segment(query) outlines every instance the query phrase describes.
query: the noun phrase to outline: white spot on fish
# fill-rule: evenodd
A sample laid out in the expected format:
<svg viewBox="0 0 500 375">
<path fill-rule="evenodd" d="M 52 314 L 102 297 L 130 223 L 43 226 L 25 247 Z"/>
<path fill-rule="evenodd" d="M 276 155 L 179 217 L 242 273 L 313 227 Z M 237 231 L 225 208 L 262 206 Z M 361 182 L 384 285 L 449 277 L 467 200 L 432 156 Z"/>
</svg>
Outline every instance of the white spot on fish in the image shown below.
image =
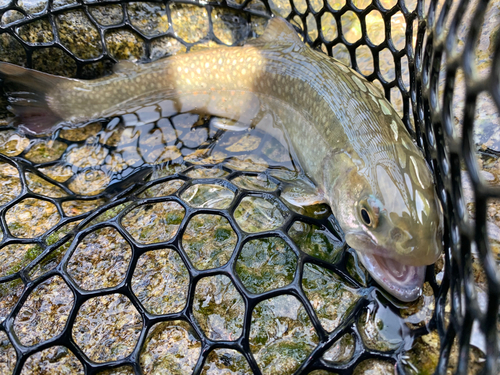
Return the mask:
<svg viewBox="0 0 500 375">
<path fill-rule="evenodd" d="M 408 190 L 410 194 L 410 199 L 414 200 L 413 199 L 413 196 L 414 190 L 412 182 L 410 176 L 406 173 L 404 174 L 405 180 L 405 182 Z"/>
<path fill-rule="evenodd" d="M 422 213 L 425 214 L 428 218 L 430 211 L 430 206 L 428 201 L 424 196 L 421 191 L 417 189 L 416 191 L 415 198 L 416 209 L 418 216 L 419 219 L 422 224 L 423 220 L 423 217 Z"/>
<path fill-rule="evenodd" d="M 363 83 L 357 76 L 352 76 L 352 79 L 358 86 L 363 92 L 366 92 L 367 90 L 366 86 Z"/>
<path fill-rule="evenodd" d="M 402 148 L 398 147 L 398 152 L 397 152 L 399 160 L 400 165 L 402 169 L 406 168 L 406 154 Z"/>
<path fill-rule="evenodd" d="M 340 63 L 335 61 L 335 62 L 338 68 L 339 67 L 343 72 L 347 73 L 351 72 L 350 71 L 347 67 Z"/>
<path fill-rule="evenodd" d="M 391 112 L 389 107 L 385 100 L 386 99 L 379 99 L 379 102 L 382 109 L 383 113 L 387 115 L 391 115 Z"/>
<path fill-rule="evenodd" d="M 410 159 L 412 163 L 412 167 L 414 167 L 409 171 L 412 172 L 412 177 L 417 179 L 420 185 L 423 189 L 427 188 L 430 182 L 424 176 L 424 175 L 426 171 L 421 171 L 418 167 L 417 161 L 415 157 L 410 155 Z"/>
<path fill-rule="evenodd" d="M 390 125 L 391 128 L 394 134 L 394 137 L 397 142 L 398 138 L 398 127 L 395 121 L 393 120 Z"/>
</svg>

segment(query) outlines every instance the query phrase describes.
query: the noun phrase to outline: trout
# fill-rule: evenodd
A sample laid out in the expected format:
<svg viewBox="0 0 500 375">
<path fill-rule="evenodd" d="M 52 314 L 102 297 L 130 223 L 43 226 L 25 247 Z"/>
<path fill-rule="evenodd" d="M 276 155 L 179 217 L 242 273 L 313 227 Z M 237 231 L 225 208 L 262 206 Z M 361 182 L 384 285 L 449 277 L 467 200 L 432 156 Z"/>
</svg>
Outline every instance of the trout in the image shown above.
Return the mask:
<svg viewBox="0 0 500 375">
<path fill-rule="evenodd" d="M 218 116 L 251 126 L 256 114 L 264 108 L 270 110 L 289 141 L 304 171 L 316 184 L 322 199 L 329 204 L 344 233 L 347 244 L 356 250 L 360 260 L 371 275 L 385 290 L 402 301 L 414 301 L 421 293 L 426 266 L 435 262 L 442 252 L 442 211 L 435 192 L 432 175 L 420 150 L 414 144 L 399 116 L 377 88 L 356 72 L 330 57 L 305 45 L 289 23 L 279 18 L 271 18 L 263 35 L 239 47 L 223 47 L 174 56 L 146 64 L 123 62 L 117 64 L 113 75 L 94 80 L 79 80 L 55 76 L 0 62 L 0 77 L 4 83 L 11 108 L 23 130 L 37 134 L 50 132 L 61 126 L 75 126 L 89 120 L 114 115 L 138 104 L 169 98 L 173 98 L 179 112 L 193 111 Z"/>
</svg>

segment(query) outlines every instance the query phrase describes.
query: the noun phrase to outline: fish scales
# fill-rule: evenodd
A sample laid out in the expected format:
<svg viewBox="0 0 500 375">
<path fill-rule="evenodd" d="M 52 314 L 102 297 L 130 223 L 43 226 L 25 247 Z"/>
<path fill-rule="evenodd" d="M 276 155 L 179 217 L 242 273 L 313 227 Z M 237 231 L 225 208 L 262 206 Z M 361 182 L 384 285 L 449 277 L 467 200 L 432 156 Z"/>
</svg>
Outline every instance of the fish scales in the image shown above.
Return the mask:
<svg viewBox="0 0 500 375">
<path fill-rule="evenodd" d="M 0 76 L 6 84 L 13 110 L 24 129 L 35 133 L 48 132 L 61 125 L 73 125 L 96 118 L 126 113 L 141 104 L 153 104 L 170 99 L 178 112 L 195 112 L 227 118 L 254 127 L 259 112 L 264 109 L 272 113 L 274 122 L 285 134 L 306 173 L 316 182 L 319 194 L 330 206 L 345 234 L 346 242 L 355 249 L 362 262 L 375 280 L 390 293 L 404 301 L 414 300 L 421 292 L 426 265 L 433 263 L 441 253 L 442 212 L 433 187 L 431 174 L 420 151 L 414 144 L 397 113 L 377 89 L 359 74 L 331 58 L 304 45 L 290 25 L 282 19 L 272 18 L 263 36 L 241 47 L 223 47 L 176 56 L 144 65 L 122 62 L 118 64 L 112 76 L 90 81 L 78 80 L 52 76 L 0 62 Z"/>
</svg>

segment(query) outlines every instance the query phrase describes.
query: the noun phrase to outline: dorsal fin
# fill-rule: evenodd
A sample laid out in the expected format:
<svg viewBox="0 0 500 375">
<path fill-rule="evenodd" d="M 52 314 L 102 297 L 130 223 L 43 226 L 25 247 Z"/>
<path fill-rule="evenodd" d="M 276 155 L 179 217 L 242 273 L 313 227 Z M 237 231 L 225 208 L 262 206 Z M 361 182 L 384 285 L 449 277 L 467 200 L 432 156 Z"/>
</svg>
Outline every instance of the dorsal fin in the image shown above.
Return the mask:
<svg viewBox="0 0 500 375">
<path fill-rule="evenodd" d="M 303 43 L 296 31 L 291 24 L 284 19 L 280 17 L 272 17 L 269 21 L 267 26 L 262 36 L 252 40 L 248 41 L 247 44 L 255 45 L 262 44 L 270 43 L 271 42 L 277 44 L 281 43 L 292 44 L 298 44 L 302 45 Z"/>
</svg>

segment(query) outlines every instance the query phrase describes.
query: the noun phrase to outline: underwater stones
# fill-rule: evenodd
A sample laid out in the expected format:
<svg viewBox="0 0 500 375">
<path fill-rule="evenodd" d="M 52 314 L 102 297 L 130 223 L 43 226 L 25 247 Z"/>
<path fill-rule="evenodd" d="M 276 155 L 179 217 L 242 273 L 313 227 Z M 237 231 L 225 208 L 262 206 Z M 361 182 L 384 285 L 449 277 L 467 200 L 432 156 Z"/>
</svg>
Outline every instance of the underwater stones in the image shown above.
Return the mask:
<svg viewBox="0 0 500 375">
<path fill-rule="evenodd" d="M 191 374 L 201 353 L 201 342 L 198 336 L 190 324 L 184 321 L 176 320 L 174 321 L 168 321 L 155 324 L 149 331 L 140 355 L 140 365 L 144 373 L 151 374 L 162 374 L 167 373 L 176 374 Z"/>
<path fill-rule="evenodd" d="M 283 239 L 275 237 L 252 240 L 245 244 L 237 260 L 235 269 L 238 276 L 244 285 L 246 289 L 253 293 L 262 293 L 288 285 L 293 281 L 297 265 L 297 256 Z"/>
<path fill-rule="evenodd" d="M 22 187 L 18 170 L 13 166 L 7 163 L 0 162 L 0 206 L 1 206 L 9 202 L 19 195 Z"/>
<path fill-rule="evenodd" d="M 242 189 L 251 190 L 267 191 L 268 192 L 276 190 L 278 186 L 270 180 L 268 176 L 264 174 L 259 174 L 255 176 L 249 175 L 242 175 L 230 181 Z"/>
<path fill-rule="evenodd" d="M 74 354 L 67 348 L 63 346 L 54 346 L 33 354 L 29 357 L 24 364 L 21 375 L 42 374 L 67 374 L 84 375 L 84 371 L 83 366 Z"/>
<path fill-rule="evenodd" d="M 323 355 L 323 359 L 333 362 L 340 363 L 345 363 L 349 361 L 353 357 L 355 349 L 355 339 L 354 335 L 348 333 L 344 335 L 331 346 Z"/>
<path fill-rule="evenodd" d="M 12 309 L 17 303 L 24 289 L 24 285 L 21 279 L 17 277 L 17 279 L 0 284 L 0 322 L 3 322 L 10 313 Z M 1 366 L 2 360 L 0 360 L 0 373 L 2 373 L 2 364 Z M 0 337 L 0 344 L 2 340 Z M 3 351 L 0 349 L 0 353 Z"/>
<path fill-rule="evenodd" d="M 42 178 L 39 176 L 32 173 L 26 173 L 25 175 L 27 184 L 29 188 L 32 192 L 54 198 L 58 198 L 63 197 L 68 195 L 64 190 Z"/>
<path fill-rule="evenodd" d="M 60 216 L 55 205 L 52 203 L 44 200 L 32 198 L 26 198 L 18 203 L 7 211 L 5 217 L 7 224 L 9 230 L 13 236 L 21 238 L 34 238 L 46 232 L 56 225 L 60 221 Z"/>
<path fill-rule="evenodd" d="M 67 320 L 74 301 L 74 295 L 61 277 L 55 276 L 39 284 L 31 293 L 16 316 L 14 323 L 14 330 L 21 343 L 26 346 L 32 346 L 44 341 L 48 340 L 60 334 L 63 330 Z"/>
<path fill-rule="evenodd" d="M 20 42 L 19 42 L 12 36 L 6 33 L 0 35 L 0 57 L 1 61 L 9 62 L 15 64 L 19 65 L 24 66 L 26 62 L 26 53 Z"/>
<path fill-rule="evenodd" d="M 127 30 L 113 30 L 106 33 L 105 39 L 106 45 L 111 55 L 117 60 L 137 60 L 145 57 L 144 41 L 140 36 Z"/>
<path fill-rule="evenodd" d="M 235 350 L 229 349 L 215 349 L 208 355 L 203 368 L 203 375 L 231 375 L 250 374 L 252 372 L 246 359 L 243 354 Z"/>
<path fill-rule="evenodd" d="M 323 327 L 326 331 L 331 332 L 342 322 L 345 320 L 347 313 L 354 305 L 360 297 L 356 293 L 354 289 L 347 287 L 343 281 L 333 272 L 318 266 L 309 263 L 304 266 L 302 281 L 302 287 L 307 297 L 310 301 Z"/>
<path fill-rule="evenodd" d="M 213 178 L 218 178 L 227 176 L 229 173 L 223 169 L 214 167 L 215 168 L 210 168 L 200 167 L 202 168 L 198 168 L 192 169 L 185 173 L 185 175 L 189 177 L 194 179 Z"/>
<path fill-rule="evenodd" d="M 144 34 L 148 36 L 154 36 L 166 33 L 169 28 L 169 23 L 165 5 L 161 3 L 145 2 L 132 2 L 127 5 L 127 12 L 130 20 L 133 25 Z"/>
<path fill-rule="evenodd" d="M 395 350 L 404 345 L 406 350 L 410 349 L 405 341 L 405 337 L 408 337 L 409 329 L 390 306 L 385 306 L 377 302 L 373 302 L 365 308 L 363 312 L 358 319 L 357 325 L 365 346 L 370 349 L 381 351 Z"/>
<path fill-rule="evenodd" d="M 63 12 L 57 16 L 56 21 L 58 28 L 58 32 L 61 43 L 67 47 L 73 54 L 80 58 L 87 59 L 99 56 L 102 52 L 102 46 L 99 33 L 95 26 L 90 21 L 83 11 L 77 10 Z"/>
<path fill-rule="evenodd" d="M 6 333 L 0 330 L 0 373 L 5 374 L 10 374 L 13 372 L 16 362 L 16 353 L 14 348 L 10 342 L 8 338 Z"/>
<path fill-rule="evenodd" d="M 242 199 L 235 211 L 234 216 L 236 221 L 242 230 L 252 233 L 266 231 L 276 229 L 283 225 L 285 221 L 284 215 L 280 208 L 280 205 L 273 199 L 266 199 L 258 197 L 249 196 Z"/>
<path fill-rule="evenodd" d="M 160 315 L 180 312 L 184 307 L 186 303 L 189 284 L 189 274 L 179 255 L 174 250 L 168 249 L 160 249 L 162 250 L 149 251 L 141 255 L 135 268 L 132 280 L 132 290 L 146 310 L 151 314 Z"/>
<path fill-rule="evenodd" d="M 113 287 L 123 281 L 127 269 L 132 255 L 132 251 L 130 246 L 126 240 L 122 237 L 116 229 L 110 227 L 106 227 L 94 231 L 88 234 L 78 245 L 68 262 L 67 267 L 68 273 L 82 289 L 89 290 L 94 290 Z"/>
<path fill-rule="evenodd" d="M 82 304 L 79 310 L 74 323 L 72 334 L 75 342 L 90 360 L 100 363 L 112 361 L 124 358 L 131 354 L 138 340 L 142 326 L 142 320 L 139 314 L 128 298 L 121 294 L 113 294 L 91 298 Z"/>
<path fill-rule="evenodd" d="M 157 183 L 151 186 L 146 190 L 139 194 L 139 197 L 144 198 L 167 196 L 174 194 L 185 182 L 182 180 L 169 180 L 169 181 Z"/>
<path fill-rule="evenodd" d="M 193 43 L 201 39 L 207 35 L 209 30 L 209 21 L 207 12 L 205 8 L 193 5 L 181 4 L 174 4 L 169 5 L 172 17 L 172 25 L 176 35 L 188 43 Z"/>
<path fill-rule="evenodd" d="M 110 176 L 106 172 L 99 170 L 84 170 L 77 173 L 68 185 L 68 188 L 76 194 L 93 196 L 102 193 L 106 188 L 109 184 L 110 180 Z"/>
<path fill-rule="evenodd" d="M 120 24 L 123 19 L 123 12 L 122 7 L 118 4 L 107 4 L 105 5 L 101 5 L 89 7 L 90 13 L 95 20 L 100 24 L 104 26 L 108 26 Z"/>
<path fill-rule="evenodd" d="M 344 245 L 340 240 L 336 239 L 325 229 L 319 227 L 319 226 L 299 221 L 295 221 L 289 230 L 288 234 L 302 251 L 310 255 L 331 263 L 335 263 L 341 256 Z"/>
<path fill-rule="evenodd" d="M 223 186 L 216 184 L 196 184 L 191 186 L 182 193 L 181 198 L 192 207 L 201 208 L 210 208 L 225 209 L 229 207 L 234 197 L 234 193 L 229 189 Z"/>
<path fill-rule="evenodd" d="M 150 203 L 141 205 L 135 208 L 131 211 L 122 219 L 122 223 L 125 228 L 136 241 L 143 244 L 148 244 L 152 243 L 165 242 L 174 237 L 185 215 L 185 210 L 178 202 L 162 202 L 160 203 Z"/>
<path fill-rule="evenodd" d="M 109 153 L 108 149 L 99 144 L 97 145 L 90 144 L 88 145 L 84 145 L 81 147 L 75 147 L 70 150 L 65 156 L 66 161 L 76 167 L 81 168 L 92 167 L 102 165 Z"/>
<path fill-rule="evenodd" d="M 8 156 L 16 156 L 20 154 L 28 147 L 30 143 L 29 139 L 22 135 L 17 133 L 12 130 L 2 130 L 0 133 L 0 154 Z"/>
<path fill-rule="evenodd" d="M 47 19 L 42 19 L 22 26 L 18 29 L 18 33 L 21 38 L 25 41 L 31 44 L 48 43 L 52 42 L 54 38 L 51 25 Z"/>
<path fill-rule="evenodd" d="M 0 248 L 0 277 L 9 275 L 17 272 L 21 270 L 39 255 L 41 254 L 42 248 L 37 244 L 12 244 Z"/>
<path fill-rule="evenodd" d="M 290 295 L 281 295 L 261 302 L 254 308 L 252 315 L 250 337 L 250 348 L 263 374 L 293 374 L 316 346 L 319 340 L 308 315 L 299 300 Z"/>
<path fill-rule="evenodd" d="M 192 218 L 187 226 L 182 238 L 182 246 L 192 263 L 196 268 L 201 270 L 215 268 L 223 266 L 228 262 L 236 246 L 237 237 L 233 229 L 225 217 L 218 215 L 199 214 Z"/>
<path fill-rule="evenodd" d="M 208 338 L 212 340 L 218 340 L 229 341 L 236 340 L 241 336 L 243 325 L 243 319 L 245 311 L 245 307 L 243 299 L 231 281 L 227 276 L 219 275 L 203 278 L 197 283 L 193 305 L 193 314 L 196 319 L 198 324 Z"/>
<path fill-rule="evenodd" d="M 100 199 L 93 200 L 82 200 L 66 201 L 62 203 L 62 207 L 64 212 L 67 216 L 75 216 L 83 214 L 91 211 L 98 208 L 104 204 L 104 200 Z"/>
<path fill-rule="evenodd" d="M 51 162 L 59 159 L 66 149 L 67 145 L 62 142 L 54 140 L 45 140 L 41 139 L 33 142 L 29 150 L 24 157 L 34 163 L 42 163 Z"/>
<path fill-rule="evenodd" d="M 156 60 L 163 57 L 175 55 L 181 53 L 186 53 L 186 47 L 182 43 L 177 40 L 173 38 L 168 36 L 160 37 L 154 39 L 151 43 L 150 52 L 150 56 L 152 60 Z"/>
</svg>

